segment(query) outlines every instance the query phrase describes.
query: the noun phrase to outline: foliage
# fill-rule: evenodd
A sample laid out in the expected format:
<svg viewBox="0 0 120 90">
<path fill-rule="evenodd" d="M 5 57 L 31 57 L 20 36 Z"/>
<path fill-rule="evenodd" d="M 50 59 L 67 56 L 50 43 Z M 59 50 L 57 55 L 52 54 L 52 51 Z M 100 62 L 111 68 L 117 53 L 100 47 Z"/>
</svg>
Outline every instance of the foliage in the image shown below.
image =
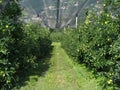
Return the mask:
<svg viewBox="0 0 120 90">
<path fill-rule="evenodd" d="M 6 3 L 8 4 L 6 5 L 0 14 L 0 89 L 4 90 L 8 90 L 12 89 L 13 85 L 14 87 L 20 79 L 22 74 L 23 74 L 32 68 L 38 67 L 37 66 L 37 60 L 42 58 L 48 54 L 50 52 L 51 48 L 51 42 L 49 38 L 49 34 L 50 34 L 48 29 L 43 29 L 37 24 L 28 26 L 24 26 L 20 20 L 19 19 L 21 15 L 21 9 L 17 1 L 16 0 L 12 0 Z"/>
<path fill-rule="evenodd" d="M 60 42 L 62 38 L 60 37 L 65 34 L 61 31 L 63 30 L 57 30 L 52 32 L 51 31 L 50 37 L 53 43 L 54 42 Z"/>
<path fill-rule="evenodd" d="M 96 10 L 89 10 L 86 14 L 86 19 L 84 23 L 79 25 L 78 32 L 79 30 L 79 38 L 76 36 L 78 36 L 77 32 L 73 33 L 68 33 L 72 31 L 67 32 L 66 37 L 68 39 L 63 39 L 63 46 L 70 56 L 78 58 L 78 61 L 82 63 L 86 64 L 87 67 L 91 68 L 94 72 L 95 74 L 104 76 L 106 81 L 104 83 L 104 87 L 109 86 L 113 86 L 114 89 L 117 90 L 119 89 L 120 77 L 120 14 L 119 9 L 120 11 L 120 5 L 118 0 L 107 0 L 109 1 L 105 1 L 103 5 L 102 3 L 102 9 L 100 12 L 96 12 Z M 79 43 L 78 41 L 79 39 Z"/>
<path fill-rule="evenodd" d="M 10 88 L 15 80 L 14 74 L 16 73 L 16 68 L 17 70 L 19 66 L 19 62 L 17 62 L 19 59 L 20 58 L 14 55 L 18 55 L 18 54 L 20 50 L 20 48 L 16 45 L 22 45 L 22 39 L 24 34 L 23 33 L 22 26 L 21 22 L 18 22 L 17 14 L 17 10 L 19 11 L 20 9 L 17 4 L 17 3 L 13 1 L 12 3 L 12 1 L 10 2 L 6 5 L 4 10 L 1 12 L 0 21 L 0 88 L 6 89 Z M 10 8 L 9 10 L 11 10 L 11 13 L 8 15 L 8 8 Z M 15 17 L 10 17 L 13 15 Z M 15 18 L 16 20 L 12 19 Z M 15 13 L 16 11 L 16 15 Z M 14 9 L 16 10 L 13 10 Z"/>
<path fill-rule="evenodd" d="M 25 28 L 25 32 L 27 33 L 26 37 L 27 37 L 25 41 L 27 42 L 25 43 L 29 43 L 27 47 L 28 47 L 29 51 L 32 52 L 32 56 L 33 55 L 40 59 L 47 55 L 47 53 L 48 55 L 51 49 L 52 49 L 51 46 L 50 33 L 49 29 L 45 28 L 42 28 L 39 23 L 33 23 L 35 24 L 31 23 L 33 24 L 27 24 Z M 32 48 L 29 48 L 30 47 Z"/>
<path fill-rule="evenodd" d="M 77 59 L 78 55 L 79 45 L 78 46 L 79 42 L 79 35 L 78 30 L 74 29 L 67 28 L 63 30 L 61 29 L 60 31 L 60 29 L 55 31 L 51 33 L 50 37 L 53 42 L 61 42 L 62 47 L 66 50 L 68 55 L 75 59 Z"/>
<path fill-rule="evenodd" d="M 62 47 L 67 51 L 68 55 L 70 55 L 72 58 L 77 59 L 78 55 L 79 45 L 78 46 L 79 40 L 79 35 L 77 30 L 73 29 L 66 29 L 64 32 L 63 36 L 62 34 L 62 39 L 61 44 L 62 42 Z"/>
</svg>

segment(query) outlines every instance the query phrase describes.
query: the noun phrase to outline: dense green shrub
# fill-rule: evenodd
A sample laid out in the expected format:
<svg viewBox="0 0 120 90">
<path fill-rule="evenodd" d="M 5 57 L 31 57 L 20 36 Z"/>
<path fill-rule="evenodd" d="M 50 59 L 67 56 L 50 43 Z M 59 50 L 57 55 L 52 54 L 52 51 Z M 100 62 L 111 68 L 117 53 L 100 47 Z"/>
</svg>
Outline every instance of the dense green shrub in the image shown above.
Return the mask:
<svg viewBox="0 0 120 90">
<path fill-rule="evenodd" d="M 120 2 L 117 0 L 106 0 L 102 6 L 102 10 L 98 12 L 95 11 L 97 10 L 89 10 L 86 14 L 86 19 L 84 23 L 79 25 L 78 30 L 79 31 L 74 31 L 76 32 L 70 30 L 64 35 L 65 37 L 66 38 L 62 40 L 63 46 L 70 56 L 75 57 L 77 58 L 79 62 L 83 63 L 88 67 L 92 69 L 97 75 L 101 75 L 105 77 L 106 84 L 104 81 L 104 86 L 114 86 L 112 87 L 116 90 L 119 90 L 120 78 L 120 11 L 119 13 L 120 7 Z M 79 33 L 79 37 L 78 35 L 77 33 Z M 72 33 L 69 33 L 70 32 Z"/>
<path fill-rule="evenodd" d="M 59 29 L 55 29 L 52 33 L 51 31 L 50 37 L 53 42 L 60 42 L 62 38 L 61 37 L 63 34 L 64 36 L 63 30 Z"/>
<path fill-rule="evenodd" d="M 42 28 L 37 24 L 32 25 L 27 25 L 25 26 L 22 24 L 23 22 L 19 20 L 19 19 L 21 15 L 21 10 L 20 6 L 16 0 L 10 0 L 6 5 L 2 11 L 0 13 L 0 89 L 3 90 L 11 90 L 15 85 L 20 80 L 21 76 L 30 70 L 30 68 L 34 68 L 37 67 L 37 60 L 42 58 L 48 54 L 50 52 L 51 48 L 51 42 L 49 37 L 49 33 L 50 34 L 48 29 L 44 29 Z"/>
<path fill-rule="evenodd" d="M 1 11 L 0 16 L 0 89 L 2 88 L 7 89 L 11 87 L 12 87 L 12 85 L 15 80 L 14 74 L 16 73 L 16 69 L 18 69 L 19 65 L 19 63 L 17 61 L 19 60 L 20 56 L 17 58 L 18 57 L 14 55 L 18 55 L 18 54 L 20 51 L 20 45 L 22 45 L 22 40 L 24 36 L 23 30 L 22 27 L 23 29 L 21 22 L 20 22 L 18 17 L 19 17 L 21 13 L 20 12 L 21 10 L 18 4 L 14 1 L 7 2 L 7 5 L 5 6 L 3 11 Z M 9 10 L 10 12 L 10 13 L 8 12 Z"/>
<path fill-rule="evenodd" d="M 27 37 L 26 40 L 25 40 L 28 45 L 27 48 L 28 46 L 28 50 L 29 52 L 27 53 L 32 52 L 32 56 L 33 55 L 40 59 L 47 55 L 47 53 L 48 55 L 51 49 L 52 49 L 51 46 L 50 33 L 49 29 L 45 28 L 42 28 L 39 23 L 36 23 L 32 24 L 34 23 L 31 23 L 27 24 L 25 28 L 26 36 Z M 29 48 L 30 47 L 32 48 Z"/>
<path fill-rule="evenodd" d="M 68 55 L 75 59 L 79 58 L 78 57 L 79 43 L 79 37 L 78 30 L 74 29 L 67 29 L 62 32 L 64 32 L 61 36 L 62 40 L 61 38 L 62 47 L 67 51 Z"/>
<path fill-rule="evenodd" d="M 119 6 L 116 6 L 117 1 L 114 1 L 110 0 L 109 2 L 105 2 L 105 4 L 103 4 L 103 10 L 101 11 L 100 12 L 98 16 L 93 13 L 93 10 L 91 13 L 89 10 L 89 13 L 86 18 L 85 24 L 81 26 L 79 32 L 80 30 L 80 41 L 79 58 L 80 58 L 79 60 L 84 63 L 89 67 L 93 69 L 95 72 L 105 76 L 106 78 L 107 83 L 105 85 L 115 85 L 119 86 L 120 80 L 119 75 L 120 77 L 119 71 L 120 73 L 119 65 L 120 67 L 119 56 L 120 54 L 119 49 L 119 45 L 118 45 L 120 42 L 119 43 L 120 30 L 119 26 L 120 24 L 119 20 L 120 20 L 119 14 L 116 9 Z M 111 11 L 114 10 L 116 11 Z"/>
</svg>

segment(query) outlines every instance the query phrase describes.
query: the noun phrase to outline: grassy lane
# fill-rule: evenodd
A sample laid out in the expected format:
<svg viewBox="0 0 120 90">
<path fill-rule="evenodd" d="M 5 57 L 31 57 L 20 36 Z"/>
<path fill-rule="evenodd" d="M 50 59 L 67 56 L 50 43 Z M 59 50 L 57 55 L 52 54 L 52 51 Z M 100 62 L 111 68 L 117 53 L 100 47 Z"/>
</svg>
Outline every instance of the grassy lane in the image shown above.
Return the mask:
<svg viewBox="0 0 120 90">
<path fill-rule="evenodd" d="M 76 64 L 77 63 L 73 63 L 72 59 L 71 61 L 70 59 L 66 53 L 61 47 L 60 43 L 53 43 L 54 48 L 51 59 L 50 60 L 50 66 L 49 70 L 45 73 L 44 74 L 44 75 L 39 77 L 37 76 L 32 76 L 28 77 L 30 78 L 28 82 L 27 80 L 27 85 L 20 88 L 20 90 L 102 90 L 101 87 L 100 88 L 97 84 L 97 82 L 93 77 L 93 76 L 84 66 Z M 36 82 L 35 78 L 39 79 Z"/>
</svg>

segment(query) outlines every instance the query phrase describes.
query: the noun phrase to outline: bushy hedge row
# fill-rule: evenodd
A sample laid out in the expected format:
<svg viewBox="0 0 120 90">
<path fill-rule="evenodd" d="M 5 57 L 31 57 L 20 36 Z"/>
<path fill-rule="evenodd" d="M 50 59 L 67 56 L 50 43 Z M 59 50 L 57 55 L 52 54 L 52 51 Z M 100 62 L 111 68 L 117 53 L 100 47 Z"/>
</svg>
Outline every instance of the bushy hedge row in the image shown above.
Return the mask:
<svg viewBox="0 0 120 90">
<path fill-rule="evenodd" d="M 28 71 L 30 68 L 34 68 L 37 67 L 37 59 L 41 59 L 42 58 L 49 53 L 49 52 L 51 48 L 51 42 L 49 38 L 49 30 L 46 29 L 42 29 L 38 24 L 33 25 L 31 24 L 25 26 L 21 23 L 24 23 L 20 21 L 19 18 L 21 14 L 21 9 L 17 1 L 15 0 L 10 0 L 4 8 L 0 14 L 0 90 L 11 90 L 12 87 L 19 81 L 21 77 L 19 76 L 21 75 Z M 1 1 L 6 1 L 4 0 L 3 0 Z M 1 3 L 0 5 L 2 5 Z"/>
<path fill-rule="evenodd" d="M 77 31 L 71 31 L 69 30 L 65 36 L 63 37 L 65 37 L 62 42 L 64 47 L 70 56 L 74 57 L 75 56 L 78 60 L 79 62 L 83 63 L 94 71 L 94 73 L 96 73 L 99 75 L 105 76 L 106 80 L 106 83 L 104 83 L 104 86 L 114 86 L 112 87 L 116 90 L 118 90 L 120 89 L 119 85 L 120 87 L 120 11 L 119 13 L 120 8 L 120 4 L 118 0 L 107 0 L 103 5 L 102 4 L 103 8 L 100 12 L 96 12 L 93 10 L 89 10 L 87 13 L 86 19 L 84 23 L 80 25 L 78 30 L 79 32 L 79 43 L 78 40 L 78 33 L 73 33 Z M 99 13 L 98 15 L 95 13 Z"/>
<path fill-rule="evenodd" d="M 62 38 L 60 37 L 65 33 L 61 32 L 63 31 L 59 29 L 55 29 L 55 30 L 51 32 L 50 37 L 53 43 L 54 42 L 60 42 Z"/>
<path fill-rule="evenodd" d="M 75 61 L 78 57 L 79 45 L 79 35 L 78 30 L 72 29 L 68 29 L 64 30 L 64 32 L 61 37 L 62 39 L 61 38 L 62 47 L 66 50 L 68 55 L 72 57 L 71 58 L 75 59 Z"/>
<path fill-rule="evenodd" d="M 66 51 L 69 56 L 74 59 L 77 60 L 78 56 L 79 48 L 79 31 L 75 29 L 67 28 L 63 29 L 55 29 L 52 33 L 51 31 L 50 37 L 53 42 L 61 42 L 62 46 Z"/>
<path fill-rule="evenodd" d="M 34 23 L 30 24 L 30 23 L 25 26 L 26 41 L 25 39 L 26 43 L 27 44 L 30 46 L 27 46 L 30 52 L 32 52 L 32 55 L 34 55 L 38 58 L 40 59 L 47 55 L 51 50 L 52 49 L 51 44 L 52 43 L 50 39 L 50 32 L 48 28 L 44 28 L 40 26 L 40 23 L 36 23 L 32 24 Z M 30 47 L 32 48 L 29 48 Z"/>
</svg>

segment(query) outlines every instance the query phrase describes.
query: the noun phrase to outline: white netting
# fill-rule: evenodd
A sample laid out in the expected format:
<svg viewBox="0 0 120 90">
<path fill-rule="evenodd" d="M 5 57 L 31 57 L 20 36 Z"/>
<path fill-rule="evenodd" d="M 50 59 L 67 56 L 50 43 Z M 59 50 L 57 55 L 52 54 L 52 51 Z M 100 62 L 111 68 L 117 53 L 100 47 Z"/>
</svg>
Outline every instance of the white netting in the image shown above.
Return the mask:
<svg viewBox="0 0 120 90">
<path fill-rule="evenodd" d="M 3 11 L 5 7 L 9 1 L 10 0 L 0 0 L 0 14 L 2 11 L 2 9 Z"/>
<path fill-rule="evenodd" d="M 27 20 L 29 21 L 29 19 L 34 18 L 36 21 L 38 17 L 44 25 L 51 28 L 60 28 L 68 26 L 75 26 L 77 18 L 76 17 L 80 16 L 81 12 L 82 13 L 81 11 L 92 4 L 96 3 L 99 0 L 22 0 L 21 3 L 21 4 L 24 8 L 24 15 L 25 15 Z"/>
</svg>

